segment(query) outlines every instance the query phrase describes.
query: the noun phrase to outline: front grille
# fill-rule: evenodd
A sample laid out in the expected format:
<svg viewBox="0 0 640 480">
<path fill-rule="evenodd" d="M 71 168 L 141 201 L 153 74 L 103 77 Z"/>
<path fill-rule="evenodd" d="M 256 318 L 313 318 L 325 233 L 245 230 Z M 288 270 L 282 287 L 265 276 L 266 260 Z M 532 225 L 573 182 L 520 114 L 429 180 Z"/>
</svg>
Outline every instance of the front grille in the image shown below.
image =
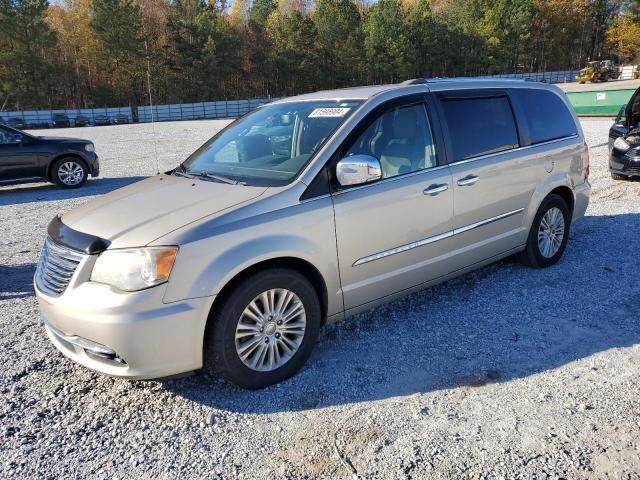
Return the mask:
<svg viewBox="0 0 640 480">
<path fill-rule="evenodd" d="M 80 253 L 61 246 L 55 243 L 47 236 L 40 254 L 35 277 L 37 286 L 39 290 L 48 295 L 56 297 L 63 293 L 68 285 L 82 257 Z"/>
</svg>

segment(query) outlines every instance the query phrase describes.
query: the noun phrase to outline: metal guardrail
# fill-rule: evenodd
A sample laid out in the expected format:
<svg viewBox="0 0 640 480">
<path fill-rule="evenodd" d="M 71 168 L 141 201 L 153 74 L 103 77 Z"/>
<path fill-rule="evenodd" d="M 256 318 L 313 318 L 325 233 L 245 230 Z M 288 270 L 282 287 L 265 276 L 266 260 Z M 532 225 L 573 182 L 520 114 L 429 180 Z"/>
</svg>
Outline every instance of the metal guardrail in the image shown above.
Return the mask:
<svg viewBox="0 0 640 480">
<path fill-rule="evenodd" d="M 261 99 L 236 100 L 179 104 L 146 106 L 138 107 L 138 122 L 150 122 L 152 119 L 152 108 L 153 110 L 153 121 L 191 120 L 223 118 L 236 118 L 245 114 L 259 106 L 268 103 L 274 99 L 259 98 Z"/>
</svg>

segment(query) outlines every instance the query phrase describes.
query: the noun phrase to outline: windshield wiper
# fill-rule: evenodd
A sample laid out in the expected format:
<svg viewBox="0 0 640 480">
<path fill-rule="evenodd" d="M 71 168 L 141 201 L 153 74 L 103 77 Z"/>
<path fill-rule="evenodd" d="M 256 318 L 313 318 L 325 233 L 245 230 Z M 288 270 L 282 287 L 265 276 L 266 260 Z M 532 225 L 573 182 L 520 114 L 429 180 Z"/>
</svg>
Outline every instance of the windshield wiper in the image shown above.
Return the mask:
<svg viewBox="0 0 640 480">
<path fill-rule="evenodd" d="M 233 180 L 229 178 L 217 175 L 212 174 L 207 172 L 192 172 L 193 175 L 199 177 L 206 179 L 209 179 L 217 181 L 228 184 L 235 185 L 241 184 L 242 185 L 246 185 L 246 183 Z"/>
<path fill-rule="evenodd" d="M 175 175 L 182 177 L 191 179 L 194 178 L 194 175 L 187 172 L 184 166 L 180 165 L 171 173 Z"/>
<path fill-rule="evenodd" d="M 236 181 L 229 178 L 218 175 L 215 175 L 204 171 L 200 172 L 191 172 L 186 169 L 183 165 L 179 165 L 173 172 L 173 174 L 186 178 L 192 179 L 198 177 L 204 179 L 212 180 L 228 184 L 237 185 L 246 185 L 245 182 Z"/>
</svg>

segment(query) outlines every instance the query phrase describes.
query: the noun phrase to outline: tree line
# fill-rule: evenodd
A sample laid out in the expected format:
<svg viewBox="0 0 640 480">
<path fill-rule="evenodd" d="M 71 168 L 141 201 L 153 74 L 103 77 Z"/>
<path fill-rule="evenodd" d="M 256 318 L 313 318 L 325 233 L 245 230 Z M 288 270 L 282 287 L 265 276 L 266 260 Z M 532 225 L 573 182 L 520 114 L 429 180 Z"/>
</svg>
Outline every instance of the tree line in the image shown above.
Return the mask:
<svg viewBox="0 0 640 480">
<path fill-rule="evenodd" d="M 176 103 L 290 95 L 314 90 L 366 84 L 391 83 L 414 77 L 439 77 L 561 70 L 580 67 L 589 59 L 635 60 L 640 50 L 640 0 L 376 0 L 113 0 L 62 0 L 50 5 L 47 0 L 0 0 L 0 109 L 75 108 L 149 104 L 149 84 L 154 103 Z"/>
</svg>

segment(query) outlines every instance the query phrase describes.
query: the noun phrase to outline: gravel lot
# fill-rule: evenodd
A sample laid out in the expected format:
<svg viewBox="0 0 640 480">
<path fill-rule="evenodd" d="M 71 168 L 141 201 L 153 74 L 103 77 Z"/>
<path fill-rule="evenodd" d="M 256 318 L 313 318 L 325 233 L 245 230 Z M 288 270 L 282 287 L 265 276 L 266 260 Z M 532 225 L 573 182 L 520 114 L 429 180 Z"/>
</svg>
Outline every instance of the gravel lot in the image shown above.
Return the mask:
<svg viewBox="0 0 640 480">
<path fill-rule="evenodd" d="M 591 150 L 593 194 L 587 217 L 574 225 L 564 259 L 551 269 L 536 271 L 507 260 L 326 329 L 306 369 L 286 383 L 256 392 L 241 391 L 221 382 L 211 383 L 201 375 L 160 382 L 131 382 L 100 376 L 72 363 L 55 350 L 38 324 L 36 303 L 31 284 L 36 259 L 48 222 L 55 214 L 155 172 L 154 146 L 158 153 L 161 170 L 176 164 L 226 122 L 208 121 L 157 124 L 155 136 L 150 125 L 115 126 L 53 131 L 45 134 L 92 138 L 101 157 L 102 176 L 78 191 L 63 191 L 49 185 L 26 185 L 0 188 L 0 479 L 11 478 L 333 478 L 549 478 L 640 479 L 640 255 L 640 182 L 612 182 L 606 168 L 608 119 L 590 119 L 582 121 Z"/>
</svg>

